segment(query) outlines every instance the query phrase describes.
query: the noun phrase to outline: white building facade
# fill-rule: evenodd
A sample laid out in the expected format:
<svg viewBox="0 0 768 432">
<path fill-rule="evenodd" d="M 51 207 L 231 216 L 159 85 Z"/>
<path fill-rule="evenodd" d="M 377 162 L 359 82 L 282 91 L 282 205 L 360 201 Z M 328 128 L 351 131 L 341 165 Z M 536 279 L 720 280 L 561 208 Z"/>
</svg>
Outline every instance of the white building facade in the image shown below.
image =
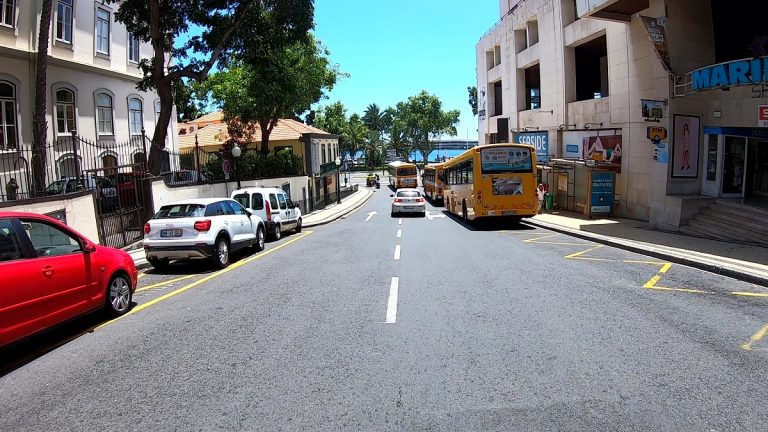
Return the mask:
<svg viewBox="0 0 768 432">
<path fill-rule="evenodd" d="M 150 140 L 158 118 L 159 98 L 156 93 L 136 90 L 136 84 L 143 78 L 138 62 L 152 55 L 152 47 L 129 34 L 123 25 L 114 20 L 118 4 L 89 0 L 54 0 L 51 26 L 47 75 L 47 105 L 48 141 L 52 148 L 46 153 L 51 177 L 73 176 L 76 165 L 71 138 L 73 131 L 98 149 L 96 154 L 85 153 L 78 155 L 81 170 L 107 168 L 145 160 L 143 146 L 138 145 L 129 151 L 121 143 L 141 141 L 142 129 Z M 29 181 L 23 150 L 31 147 L 33 138 L 32 127 L 35 93 L 35 65 L 42 0 L 0 0 L 0 103 L 4 114 L 0 123 L 0 155 L 6 158 L 3 186 L 13 173 L 8 172 L 9 163 L 18 170 L 16 174 L 22 198 Z M 168 130 L 166 149 L 173 153 L 177 151 L 176 116 L 174 111 Z"/>
<path fill-rule="evenodd" d="M 481 38 L 476 48 L 480 143 L 523 141 L 537 145 L 541 174 L 560 207 L 589 214 L 598 172 L 613 173 L 613 215 L 650 221 L 655 227 L 676 230 L 711 198 L 758 198 L 768 194 L 768 106 L 765 112 L 765 123 L 758 120 L 762 106 L 768 105 L 768 58 L 752 34 L 768 33 L 752 11 L 736 7 L 721 0 L 499 0 L 500 21 Z"/>
</svg>

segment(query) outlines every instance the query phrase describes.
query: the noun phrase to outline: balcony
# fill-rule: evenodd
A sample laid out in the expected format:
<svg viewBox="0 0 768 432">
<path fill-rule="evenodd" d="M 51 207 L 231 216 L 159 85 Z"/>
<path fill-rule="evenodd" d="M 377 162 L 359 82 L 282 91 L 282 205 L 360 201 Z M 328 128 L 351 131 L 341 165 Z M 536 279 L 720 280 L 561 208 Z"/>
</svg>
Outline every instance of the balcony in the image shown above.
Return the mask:
<svg viewBox="0 0 768 432">
<path fill-rule="evenodd" d="M 577 15 L 581 18 L 592 18 L 629 23 L 631 20 L 631 16 L 649 8 L 649 0 L 577 0 Z"/>
</svg>

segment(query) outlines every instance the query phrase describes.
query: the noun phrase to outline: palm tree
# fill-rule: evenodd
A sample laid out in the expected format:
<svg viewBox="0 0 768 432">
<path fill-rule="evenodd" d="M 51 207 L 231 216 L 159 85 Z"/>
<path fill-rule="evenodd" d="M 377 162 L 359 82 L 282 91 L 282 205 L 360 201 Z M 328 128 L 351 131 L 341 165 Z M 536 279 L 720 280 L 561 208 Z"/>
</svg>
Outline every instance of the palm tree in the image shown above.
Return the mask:
<svg viewBox="0 0 768 432">
<path fill-rule="evenodd" d="M 374 103 L 369 105 L 366 109 L 362 118 L 362 121 L 369 130 L 376 133 L 380 136 L 383 135 L 387 128 L 388 119 L 389 115 L 388 111 L 382 111 L 378 105 Z"/>
<path fill-rule="evenodd" d="M 363 148 L 369 133 L 368 128 L 363 123 L 357 114 L 353 114 L 350 118 L 348 123 L 345 126 L 342 136 L 345 147 L 353 155 Z"/>
</svg>

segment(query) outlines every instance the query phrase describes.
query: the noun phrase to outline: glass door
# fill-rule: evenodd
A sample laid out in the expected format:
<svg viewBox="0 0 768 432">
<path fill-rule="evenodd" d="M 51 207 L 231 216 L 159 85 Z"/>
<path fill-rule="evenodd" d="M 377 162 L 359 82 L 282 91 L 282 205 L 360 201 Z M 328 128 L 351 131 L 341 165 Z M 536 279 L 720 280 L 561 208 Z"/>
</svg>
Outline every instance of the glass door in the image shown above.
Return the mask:
<svg viewBox="0 0 768 432">
<path fill-rule="evenodd" d="M 746 155 L 746 138 L 726 136 L 724 144 L 723 176 L 722 181 L 722 194 L 741 197 L 744 192 L 745 161 Z"/>
</svg>

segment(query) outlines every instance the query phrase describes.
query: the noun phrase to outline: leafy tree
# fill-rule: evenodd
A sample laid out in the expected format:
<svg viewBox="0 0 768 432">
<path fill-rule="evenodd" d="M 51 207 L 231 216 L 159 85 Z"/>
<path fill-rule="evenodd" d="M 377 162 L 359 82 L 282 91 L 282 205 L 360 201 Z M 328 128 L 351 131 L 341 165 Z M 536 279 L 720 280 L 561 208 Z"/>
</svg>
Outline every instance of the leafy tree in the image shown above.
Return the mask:
<svg viewBox="0 0 768 432">
<path fill-rule="evenodd" d="M 45 190 L 46 184 L 46 160 L 47 122 L 46 118 L 47 104 L 47 71 L 48 51 L 53 4 L 53 0 L 42 0 L 38 39 L 38 47 L 35 62 L 35 95 L 33 119 L 33 145 L 32 172 L 33 190 L 37 193 Z"/>
<path fill-rule="evenodd" d="M 231 56 L 247 49 L 255 50 L 265 44 L 271 47 L 304 39 L 313 26 L 314 0 L 105 0 L 109 3 L 120 3 L 114 18 L 125 25 L 127 30 L 144 42 L 151 43 L 154 55 L 139 62 L 145 78 L 137 85 L 140 90 L 154 89 L 160 98 L 160 112 L 152 139 L 150 160 L 160 160 L 174 103 L 174 84 L 184 79 L 199 82 L 205 81 L 212 68 L 218 63 L 226 65 Z M 180 46 L 174 47 L 178 39 L 188 35 L 190 29 L 202 29 L 201 34 L 193 36 Z M 153 172 L 160 170 L 159 164 L 153 164 Z"/>
<path fill-rule="evenodd" d="M 455 136 L 460 113 L 458 110 L 442 111 L 442 103 L 438 97 L 423 91 L 417 95 L 409 97 L 407 102 L 401 102 L 397 104 L 399 121 L 403 126 L 404 132 L 415 149 L 421 153 L 424 161 L 428 163 L 428 157 L 435 147 L 434 141 L 445 135 Z"/>
<path fill-rule="evenodd" d="M 342 153 L 346 151 L 349 157 L 354 157 L 355 150 L 350 147 L 346 142 L 345 133 L 347 128 L 348 122 L 346 115 L 346 109 L 342 102 L 335 102 L 331 104 L 320 108 L 317 113 L 315 119 L 315 127 L 332 134 L 339 135 L 339 148 Z"/>
<path fill-rule="evenodd" d="M 477 87 L 476 86 L 467 86 L 468 96 L 468 102 L 471 108 L 473 115 L 478 115 Z"/>
<path fill-rule="evenodd" d="M 406 132 L 407 126 L 404 122 L 404 116 L 399 109 L 404 108 L 400 102 L 395 109 L 391 109 L 392 121 L 389 130 L 389 147 L 393 149 L 397 155 L 406 160 L 410 160 L 410 154 L 412 153 L 413 147 L 408 135 Z"/>
<path fill-rule="evenodd" d="M 205 114 L 205 105 L 204 101 L 200 100 L 197 95 L 200 91 L 196 83 L 189 83 L 181 80 L 174 83 L 174 98 L 177 110 L 177 121 L 182 122 L 188 122 L 198 118 Z"/>
<path fill-rule="evenodd" d="M 265 154 L 269 152 L 269 137 L 277 122 L 283 118 L 294 118 L 310 109 L 311 105 L 318 101 L 324 96 L 324 92 L 333 88 L 339 73 L 336 66 L 331 64 L 327 57 L 328 51 L 310 35 L 308 42 L 296 42 L 281 48 L 277 47 L 267 52 L 248 53 L 229 69 L 212 75 L 206 85 L 213 97 L 223 109 L 225 120 L 236 119 L 240 122 L 257 123 L 261 131 L 261 151 Z"/>
</svg>

